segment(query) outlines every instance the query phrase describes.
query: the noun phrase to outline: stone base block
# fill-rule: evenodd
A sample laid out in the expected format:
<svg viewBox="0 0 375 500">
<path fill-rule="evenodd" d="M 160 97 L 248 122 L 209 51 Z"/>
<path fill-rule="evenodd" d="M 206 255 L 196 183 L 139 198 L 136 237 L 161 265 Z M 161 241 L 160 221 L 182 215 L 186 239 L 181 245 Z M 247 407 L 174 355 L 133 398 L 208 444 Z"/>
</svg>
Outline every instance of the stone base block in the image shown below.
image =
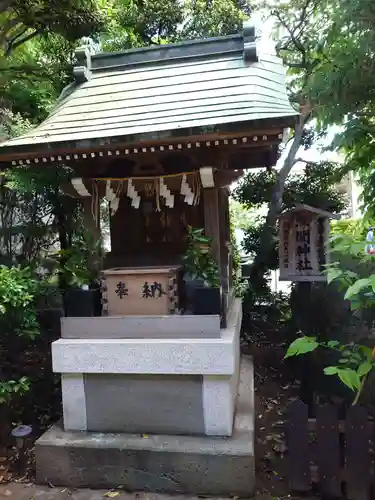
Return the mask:
<svg viewBox="0 0 375 500">
<path fill-rule="evenodd" d="M 240 346 L 239 340 L 242 315 L 241 299 L 233 301 L 228 320 L 227 328 L 219 329 L 219 317 L 216 324 L 220 335 L 215 338 L 82 338 L 64 338 L 52 344 L 53 369 L 61 374 L 64 424 L 65 431 L 78 431 L 119 433 L 228 436 L 232 434 L 236 398 L 238 387 Z M 112 333 L 122 331 L 129 318 L 109 318 L 91 318 L 107 321 Z M 175 317 L 192 325 L 191 317 Z M 88 318 L 65 318 L 83 320 Z M 66 326 L 73 327 L 69 321 Z"/>
<path fill-rule="evenodd" d="M 188 436 L 112 434 L 81 432 L 64 432 L 58 424 L 44 434 L 36 443 L 37 482 L 42 483 L 51 483 L 57 486 L 103 488 L 112 488 L 121 486 L 130 491 L 142 490 L 156 492 L 249 497 L 253 490 L 255 477 L 254 468 L 254 413 L 253 390 L 253 368 L 251 360 L 247 358 L 242 360 L 233 436 L 228 438 Z"/>
</svg>

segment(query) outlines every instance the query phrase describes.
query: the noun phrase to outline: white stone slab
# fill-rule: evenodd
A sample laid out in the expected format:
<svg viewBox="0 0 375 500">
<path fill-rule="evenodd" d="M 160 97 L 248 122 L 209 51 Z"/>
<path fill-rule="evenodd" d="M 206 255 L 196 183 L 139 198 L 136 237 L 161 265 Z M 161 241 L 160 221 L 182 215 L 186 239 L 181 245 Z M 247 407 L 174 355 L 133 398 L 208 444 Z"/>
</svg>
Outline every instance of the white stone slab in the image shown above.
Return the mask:
<svg viewBox="0 0 375 500">
<path fill-rule="evenodd" d="M 220 317 L 217 315 L 204 315 L 200 316 L 192 315 L 171 315 L 169 316 L 118 316 L 96 317 L 65 317 L 61 319 L 61 334 L 62 338 L 90 339 L 99 338 L 103 339 L 118 338 L 206 338 L 220 338 Z"/>
<path fill-rule="evenodd" d="M 232 304 L 228 317 L 228 330 L 233 332 L 233 336 L 234 342 L 233 347 L 235 372 L 229 376 L 204 375 L 203 382 L 202 393 L 205 429 L 205 434 L 209 436 L 231 436 L 233 431 L 233 422 L 235 410 L 235 405 L 238 389 L 239 376 L 240 354 L 240 338 L 239 340 L 242 317 L 242 305 L 240 300 L 235 299 Z"/>
<path fill-rule="evenodd" d="M 83 431 L 87 430 L 86 400 L 83 376 L 82 374 L 62 374 L 61 379 L 62 392 L 64 429 L 67 431 Z"/>
<path fill-rule="evenodd" d="M 117 339 L 60 339 L 52 344 L 53 371 L 59 373 L 70 373 L 155 374 L 176 374 L 231 375 L 236 371 L 235 362 L 236 358 L 235 351 L 235 337 L 239 333 L 233 328 L 221 330 L 221 337 L 217 339 Z"/>
<path fill-rule="evenodd" d="M 230 376 L 204 376 L 202 392 L 203 398 L 203 407 L 205 430 L 205 435 L 212 436 L 231 436 L 233 431 L 234 407 L 235 396 L 237 393 L 237 385 L 232 384 L 232 380 L 236 375 Z"/>
</svg>

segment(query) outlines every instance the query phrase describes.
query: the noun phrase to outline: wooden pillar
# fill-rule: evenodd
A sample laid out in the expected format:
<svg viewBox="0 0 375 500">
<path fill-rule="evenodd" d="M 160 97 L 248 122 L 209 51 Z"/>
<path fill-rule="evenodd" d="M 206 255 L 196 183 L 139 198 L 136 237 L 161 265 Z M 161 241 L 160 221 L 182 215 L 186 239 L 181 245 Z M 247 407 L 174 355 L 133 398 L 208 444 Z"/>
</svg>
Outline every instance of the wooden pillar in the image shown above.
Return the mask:
<svg viewBox="0 0 375 500">
<path fill-rule="evenodd" d="M 220 282 L 223 288 L 221 308 L 222 312 L 221 317 L 221 327 L 226 327 L 227 300 L 226 299 L 227 295 L 224 288 L 221 260 L 221 242 L 220 221 L 219 188 L 209 188 L 203 190 L 204 209 L 205 231 L 206 236 L 210 237 L 212 241 L 212 247 L 213 255 L 218 265 L 220 277 Z"/>
<path fill-rule="evenodd" d="M 219 213 L 220 235 L 220 253 L 221 263 L 220 261 L 221 269 L 222 283 L 224 292 L 228 293 L 230 285 L 229 279 L 230 281 L 229 270 L 229 250 L 228 246 L 230 238 L 228 237 L 229 231 L 229 221 L 227 217 L 228 207 L 229 207 L 228 192 L 225 188 L 219 189 Z"/>
<path fill-rule="evenodd" d="M 233 254 L 232 237 L 230 225 L 231 224 L 230 215 L 230 211 L 229 200 L 230 192 L 229 188 L 226 188 L 226 194 L 225 217 L 225 224 L 226 238 L 228 253 L 228 283 L 229 291 L 232 291 L 233 285 Z"/>
<path fill-rule="evenodd" d="M 220 265 L 221 261 L 220 256 L 220 232 L 219 209 L 219 193 L 217 188 L 203 189 L 204 210 L 205 232 L 206 236 L 210 237 L 212 241 L 212 248 L 214 257 L 218 265 L 220 271 Z"/>
</svg>

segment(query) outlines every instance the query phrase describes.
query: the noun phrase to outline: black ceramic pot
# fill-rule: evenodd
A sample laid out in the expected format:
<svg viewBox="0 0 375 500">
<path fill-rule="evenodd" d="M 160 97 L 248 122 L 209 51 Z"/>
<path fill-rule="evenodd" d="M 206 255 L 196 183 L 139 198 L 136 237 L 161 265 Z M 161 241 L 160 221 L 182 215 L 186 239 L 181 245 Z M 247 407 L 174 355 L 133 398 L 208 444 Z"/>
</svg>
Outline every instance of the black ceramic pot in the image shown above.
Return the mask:
<svg viewBox="0 0 375 500">
<path fill-rule="evenodd" d="M 192 313 L 194 296 L 194 292 L 196 288 L 200 288 L 204 286 L 204 280 L 200 279 L 194 279 L 185 273 L 184 280 L 184 289 L 183 300 L 184 308 L 186 313 Z"/>
<path fill-rule="evenodd" d="M 101 293 L 100 288 L 91 288 L 87 290 L 77 288 L 73 288 L 66 291 L 65 296 L 65 315 L 71 317 L 86 317 L 101 316 Z"/>
<path fill-rule="evenodd" d="M 91 285 L 90 285 L 89 289 L 93 292 L 94 310 L 94 316 L 101 316 L 102 314 L 102 298 L 101 287 L 100 283 L 96 282 Z"/>
<path fill-rule="evenodd" d="M 195 287 L 192 304 L 192 310 L 193 314 L 198 315 L 221 315 L 221 287 L 212 287 L 204 286 L 202 287 Z"/>
</svg>

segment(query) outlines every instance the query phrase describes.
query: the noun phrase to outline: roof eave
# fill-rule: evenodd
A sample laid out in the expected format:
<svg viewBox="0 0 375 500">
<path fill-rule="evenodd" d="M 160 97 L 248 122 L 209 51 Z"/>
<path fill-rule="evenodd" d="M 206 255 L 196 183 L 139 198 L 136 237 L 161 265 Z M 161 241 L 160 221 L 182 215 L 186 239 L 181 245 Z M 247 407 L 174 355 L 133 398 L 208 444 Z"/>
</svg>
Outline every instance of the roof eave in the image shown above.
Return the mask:
<svg viewBox="0 0 375 500">
<path fill-rule="evenodd" d="M 52 153 L 82 151 L 90 152 L 90 150 L 118 145 L 125 146 L 129 144 L 135 146 L 139 144 L 156 143 L 164 141 L 188 141 L 191 136 L 201 136 L 203 141 L 206 135 L 241 133 L 247 131 L 271 127 L 280 129 L 289 127 L 293 127 L 296 123 L 298 114 L 282 117 L 272 118 L 206 126 L 191 127 L 178 129 L 173 129 L 156 132 L 151 132 L 122 136 L 116 136 L 100 138 L 85 139 L 74 141 L 65 141 L 18 145 L 0 146 L 0 162 L 23 159 L 46 153 Z"/>
</svg>

